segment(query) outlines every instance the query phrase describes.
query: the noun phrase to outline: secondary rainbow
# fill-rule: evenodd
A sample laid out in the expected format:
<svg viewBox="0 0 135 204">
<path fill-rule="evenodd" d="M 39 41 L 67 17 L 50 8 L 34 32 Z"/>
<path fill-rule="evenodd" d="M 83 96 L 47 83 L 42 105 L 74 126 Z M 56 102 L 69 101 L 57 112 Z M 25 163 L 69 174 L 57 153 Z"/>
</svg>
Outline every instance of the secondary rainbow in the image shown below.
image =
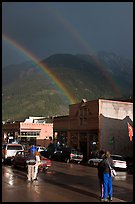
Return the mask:
<svg viewBox="0 0 135 204">
<path fill-rule="evenodd" d="M 53 8 L 53 13 L 51 9 L 49 11 L 54 17 L 56 19 L 66 28 L 68 33 L 70 33 L 77 42 L 87 54 L 89 54 L 99 70 L 101 74 L 101 78 L 103 76 L 108 82 L 112 88 L 114 92 L 116 97 L 120 97 L 122 96 L 120 87 L 111 74 L 108 70 L 107 65 L 103 64 L 97 56 L 96 58 L 96 53 L 97 53 L 85 39 L 77 29 L 72 23 L 72 22 L 68 20 L 68 19 L 63 16 L 65 15 L 61 15 L 59 11 L 55 8 L 54 10 Z"/>
<path fill-rule="evenodd" d="M 69 104 L 73 104 L 76 103 L 76 100 L 74 96 L 73 95 L 60 80 L 49 68 L 49 67 L 44 64 L 35 56 L 29 51 L 25 48 L 22 46 L 17 42 L 10 37 L 4 34 L 2 34 L 2 40 L 3 40 L 8 43 L 15 48 L 24 54 L 28 59 L 32 60 L 32 62 L 34 62 L 39 68 L 43 70 L 45 74 L 47 74 L 48 77 L 55 83 L 55 87 L 66 97 L 67 100 L 68 98 Z"/>
</svg>

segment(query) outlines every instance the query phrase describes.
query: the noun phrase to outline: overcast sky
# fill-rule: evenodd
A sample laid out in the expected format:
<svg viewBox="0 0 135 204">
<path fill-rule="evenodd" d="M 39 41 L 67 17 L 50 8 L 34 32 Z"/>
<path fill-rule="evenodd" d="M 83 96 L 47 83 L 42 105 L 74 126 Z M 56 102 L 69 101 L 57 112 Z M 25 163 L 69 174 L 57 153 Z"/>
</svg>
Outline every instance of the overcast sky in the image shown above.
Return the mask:
<svg viewBox="0 0 135 204">
<path fill-rule="evenodd" d="M 133 2 L 60 2 L 2 2 L 2 33 L 18 43 L 22 47 L 26 48 L 29 52 L 34 54 L 38 59 L 44 59 L 49 56 L 58 53 L 81 54 L 87 54 L 96 53 L 101 50 L 111 52 L 130 59 L 134 58 L 133 57 Z M 27 61 L 29 60 L 23 53 L 16 49 L 9 43 L 3 39 L 2 44 L 2 61 L 3 66 L 10 64 L 14 64 Z"/>
</svg>

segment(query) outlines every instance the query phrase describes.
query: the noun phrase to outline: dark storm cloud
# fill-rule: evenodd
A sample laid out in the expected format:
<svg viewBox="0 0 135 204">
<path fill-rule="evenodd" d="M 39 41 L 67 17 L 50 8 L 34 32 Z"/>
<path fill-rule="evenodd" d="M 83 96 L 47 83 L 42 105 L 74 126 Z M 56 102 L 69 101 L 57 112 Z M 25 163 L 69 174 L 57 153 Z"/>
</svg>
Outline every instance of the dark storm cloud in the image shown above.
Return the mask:
<svg viewBox="0 0 135 204">
<path fill-rule="evenodd" d="M 100 50 L 111 51 L 128 58 L 133 58 L 133 51 L 132 53 L 133 45 L 133 3 L 125 2 L 94 2 L 49 2 L 12 2 L 8 3 L 2 2 L 2 32 L 6 34 L 25 47 L 40 58 L 45 58 L 51 54 L 60 53 L 86 54 L 92 51 L 96 52 Z M 8 53 L 8 46 L 3 43 L 3 47 L 4 51 L 3 56 L 3 64 L 6 58 L 5 53 Z M 8 58 L 9 60 L 14 60 L 12 56 L 12 59 Z"/>
</svg>

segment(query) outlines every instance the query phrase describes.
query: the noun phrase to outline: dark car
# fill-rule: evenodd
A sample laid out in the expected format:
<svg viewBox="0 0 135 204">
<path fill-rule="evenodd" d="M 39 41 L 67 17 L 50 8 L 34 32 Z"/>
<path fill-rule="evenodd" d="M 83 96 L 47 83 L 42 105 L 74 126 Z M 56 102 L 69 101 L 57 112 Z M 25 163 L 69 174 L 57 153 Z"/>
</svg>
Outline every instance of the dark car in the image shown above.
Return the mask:
<svg viewBox="0 0 135 204">
<path fill-rule="evenodd" d="M 80 163 L 83 159 L 83 154 L 79 151 L 76 149 L 74 149 L 71 147 L 60 145 L 54 144 L 50 144 L 46 149 L 46 150 L 39 153 L 43 155 L 43 156 L 53 160 L 65 162 L 75 162 Z"/>
<path fill-rule="evenodd" d="M 51 154 L 51 159 L 53 160 L 65 162 L 73 162 L 80 163 L 83 159 L 83 154 L 79 151 L 75 149 L 73 149 L 69 147 L 57 147 L 56 149 L 55 147 L 55 151 Z M 47 152 L 43 152 L 45 153 L 41 152 L 45 155 L 47 154 Z"/>
<path fill-rule="evenodd" d="M 54 152 L 52 156 L 52 159 L 58 161 L 66 162 L 70 162 L 70 158 L 71 150 L 70 148 L 64 148 L 58 147 Z"/>
<path fill-rule="evenodd" d="M 52 159 L 54 153 L 56 149 L 55 145 L 51 143 L 50 143 L 48 147 L 43 151 L 40 152 L 41 155 L 47 158 Z"/>
<path fill-rule="evenodd" d="M 19 150 L 21 151 L 17 151 L 15 156 L 13 157 L 12 162 L 13 166 L 16 167 L 21 167 L 27 169 L 27 163 L 26 163 L 28 155 L 28 151 L 27 151 Z M 41 162 L 39 166 L 39 170 L 44 171 L 46 171 L 48 168 L 49 167 L 52 165 L 52 161 L 47 158 L 45 158 L 45 157 L 41 155 Z"/>
</svg>

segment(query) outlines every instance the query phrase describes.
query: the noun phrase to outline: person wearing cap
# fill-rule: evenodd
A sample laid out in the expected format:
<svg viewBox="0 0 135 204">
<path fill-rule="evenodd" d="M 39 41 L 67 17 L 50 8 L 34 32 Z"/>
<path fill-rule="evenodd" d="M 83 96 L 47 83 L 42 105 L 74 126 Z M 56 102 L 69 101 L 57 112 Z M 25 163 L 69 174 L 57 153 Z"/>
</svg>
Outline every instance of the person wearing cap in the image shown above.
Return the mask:
<svg viewBox="0 0 135 204">
<path fill-rule="evenodd" d="M 28 167 L 27 170 L 27 174 L 28 182 L 30 182 L 34 180 L 34 170 L 36 162 L 36 159 L 32 152 L 31 152 L 29 149 L 27 158 L 26 162 Z"/>
</svg>

